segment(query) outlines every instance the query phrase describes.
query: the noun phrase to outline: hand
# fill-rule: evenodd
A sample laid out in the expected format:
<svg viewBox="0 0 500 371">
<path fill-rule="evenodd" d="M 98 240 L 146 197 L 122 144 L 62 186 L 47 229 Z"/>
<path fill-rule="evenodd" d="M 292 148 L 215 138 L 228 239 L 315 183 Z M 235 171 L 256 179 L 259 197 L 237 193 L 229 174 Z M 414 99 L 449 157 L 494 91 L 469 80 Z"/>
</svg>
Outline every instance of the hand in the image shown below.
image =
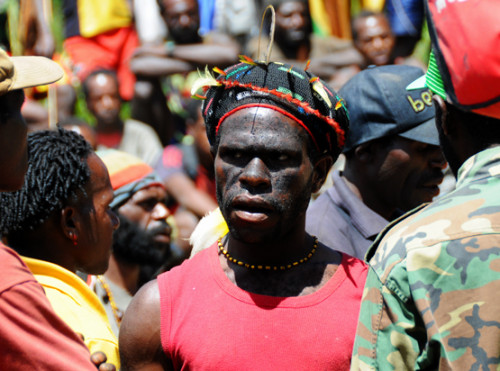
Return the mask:
<svg viewBox="0 0 500 371">
<path fill-rule="evenodd" d="M 116 371 L 116 367 L 112 364 L 110 363 L 106 363 L 107 359 L 107 357 L 104 352 L 100 351 L 98 351 L 93 353 L 90 357 L 91 361 L 96 367 L 99 371 Z M 81 339 L 83 341 L 84 341 L 84 337 L 82 333 L 77 333 Z"/>
<path fill-rule="evenodd" d="M 51 59 L 55 50 L 55 42 L 53 37 L 50 33 L 46 32 L 39 32 L 36 42 L 33 48 L 33 51 L 35 55 L 43 56 Z"/>
<path fill-rule="evenodd" d="M 116 371 L 116 367 L 112 364 L 110 363 L 106 363 L 107 358 L 105 354 L 103 352 L 99 351 L 94 353 L 91 356 L 91 360 L 97 368 L 100 371 Z"/>
</svg>

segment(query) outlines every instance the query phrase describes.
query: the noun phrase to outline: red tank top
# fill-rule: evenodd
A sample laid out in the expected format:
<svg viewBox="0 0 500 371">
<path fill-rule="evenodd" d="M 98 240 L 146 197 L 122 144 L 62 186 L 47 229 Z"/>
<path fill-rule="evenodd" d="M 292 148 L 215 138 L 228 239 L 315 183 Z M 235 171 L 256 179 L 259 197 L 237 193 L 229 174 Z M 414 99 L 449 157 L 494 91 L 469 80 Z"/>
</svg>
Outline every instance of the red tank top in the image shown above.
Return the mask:
<svg viewBox="0 0 500 371">
<path fill-rule="evenodd" d="M 161 307 L 161 339 L 164 352 L 171 359 L 176 370 L 349 370 L 352 348 L 356 329 L 361 298 L 367 272 L 366 264 L 355 258 L 345 255 L 333 277 L 320 289 L 312 294 L 296 297 L 273 297 L 250 293 L 240 289 L 227 278 L 220 266 L 216 244 L 181 265 L 158 277 Z"/>
</svg>

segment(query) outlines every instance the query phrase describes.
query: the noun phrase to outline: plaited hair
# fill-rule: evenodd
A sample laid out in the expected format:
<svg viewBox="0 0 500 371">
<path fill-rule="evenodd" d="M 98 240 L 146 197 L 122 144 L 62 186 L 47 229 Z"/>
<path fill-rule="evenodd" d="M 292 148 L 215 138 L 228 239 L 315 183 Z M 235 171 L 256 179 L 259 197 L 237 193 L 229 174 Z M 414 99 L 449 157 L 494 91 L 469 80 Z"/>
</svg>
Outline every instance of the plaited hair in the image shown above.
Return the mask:
<svg viewBox="0 0 500 371">
<path fill-rule="evenodd" d="M 0 232 L 10 240 L 10 235 L 22 234 L 26 230 L 32 230 L 45 222 L 54 211 L 62 210 L 71 196 L 78 190 L 83 191 L 90 177 L 90 170 L 86 160 L 93 151 L 83 137 L 72 131 L 59 128 L 54 131 L 47 130 L 34 132 L 28 136 L 28 153 L 29 157 L 28 168 L 22 188 L 15 192 L 0 193 Z"/>
<path fill-rule="evenodd" d="M 341 98 L 324 82 L 309 72 L 285 64 L 273 62 L 267 64 L 250 61 L 249 63 L 241 63 L 228 68 L 217 78 L 218 86 L 209 86 L 202 110 L 205 119 L 208 138 L 213 150 L 218 144 L 218 130 L 225 117 L 241 106 L 271 105 L 292 115 L 310 136 L 315 151 L 320 154 L 329 153 L 336 159 L 343 147 L 349 124 L 347 111 Z"/>
</svg>

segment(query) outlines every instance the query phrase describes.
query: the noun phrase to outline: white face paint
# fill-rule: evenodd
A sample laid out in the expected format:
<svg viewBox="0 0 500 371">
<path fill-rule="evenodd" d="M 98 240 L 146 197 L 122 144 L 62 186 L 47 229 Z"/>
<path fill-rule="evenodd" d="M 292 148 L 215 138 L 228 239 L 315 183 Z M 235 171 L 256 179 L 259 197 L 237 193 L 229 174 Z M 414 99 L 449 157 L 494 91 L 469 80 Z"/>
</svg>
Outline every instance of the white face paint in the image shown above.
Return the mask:
<svg viewBox="0 0 500 371">
<path fill-rule="evenodd" d="M 107 79 L 106 75 L 102 74 L 98 74 L 100 75 L 97 75 L 95 80 L 96 84 L 97 84 L 101 86 L 105 85 L 107 81 Z"/>
</svg>

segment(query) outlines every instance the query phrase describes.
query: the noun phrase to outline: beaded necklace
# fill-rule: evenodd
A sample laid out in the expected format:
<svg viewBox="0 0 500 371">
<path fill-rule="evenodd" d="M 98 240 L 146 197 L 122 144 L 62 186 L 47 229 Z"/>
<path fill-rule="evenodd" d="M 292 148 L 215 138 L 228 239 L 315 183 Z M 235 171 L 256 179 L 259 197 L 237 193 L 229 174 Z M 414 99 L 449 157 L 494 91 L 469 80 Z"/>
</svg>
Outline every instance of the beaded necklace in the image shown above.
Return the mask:
<svg viewBox="0 0 500 371">
<path fill-rule="evenodd" d="M 107 296 L 115 319 L 118 327 L 119 329 L 123 315 L 123 314 L 118 308 L 115 301 L 114 300 L 111 290 L 109 286 L 105 281 L 104 276 L 100 275 L 96 277 L 105 291 Z"/>
<path fill-rule="evenodd" d="M 314 236 L 312 236 L 314 239 L 314 243 L 312 249 L 307 256 L 295 262 L 285 265 L 276 266 L 268 265 L 257 265 L 245 263 L 232 257 L 224 247 L 221 241 L 221 238 L 218 239 L 218 243 L 219 251 L 225 256 L 227 260 L 240 266 L 243 266 L 250 269 L 265 270 L 275 270 L 273 271 L 282 270 L 286 270 L 299 265 L 306 262 L 313 256 L 316 251 L 318 243 L 318 239 Z"/>
</svg>

